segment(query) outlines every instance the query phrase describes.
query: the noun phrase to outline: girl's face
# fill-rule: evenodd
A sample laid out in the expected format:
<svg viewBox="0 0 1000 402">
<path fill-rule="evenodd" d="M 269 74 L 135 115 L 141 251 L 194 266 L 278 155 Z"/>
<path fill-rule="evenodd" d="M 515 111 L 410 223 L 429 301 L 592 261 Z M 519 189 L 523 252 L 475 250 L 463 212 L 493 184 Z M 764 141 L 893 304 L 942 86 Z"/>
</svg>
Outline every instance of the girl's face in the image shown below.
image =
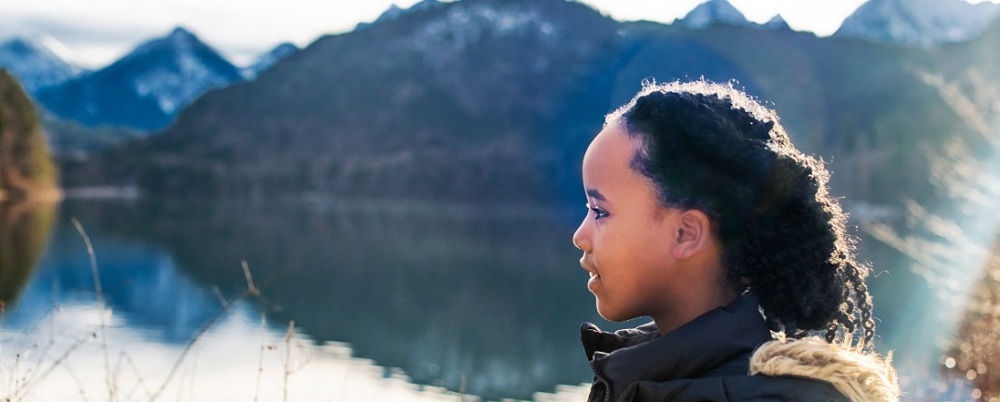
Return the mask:
<svg viewBox="0 0 1000 402">
<path fill-rule="evenodd" d="M 580 261 L 583 268 L 590 273 L 588 288 L 595 296 L 597 309 L 600 315 L 609 321 L 621 321 L 641 316 L 653 316 L 668 313 L 670 295 L 676 293 L 672 288 L 684 285 L 677 282 L 674 270 L 676 259 L 672 254 L 678 230 L 677 211 L 663 206 L 657 199 L 655 190 L 651 181 L 630 167 L 630 163 L 639 146 L 639 140 L 630 138 L 621 124 L 613 123 L 608 125 L 594 139 L 586 152 L 583 163 L 583 179 L 589 212 L 573 236 L 573 243 L 584 253 Z"/>
</svg>

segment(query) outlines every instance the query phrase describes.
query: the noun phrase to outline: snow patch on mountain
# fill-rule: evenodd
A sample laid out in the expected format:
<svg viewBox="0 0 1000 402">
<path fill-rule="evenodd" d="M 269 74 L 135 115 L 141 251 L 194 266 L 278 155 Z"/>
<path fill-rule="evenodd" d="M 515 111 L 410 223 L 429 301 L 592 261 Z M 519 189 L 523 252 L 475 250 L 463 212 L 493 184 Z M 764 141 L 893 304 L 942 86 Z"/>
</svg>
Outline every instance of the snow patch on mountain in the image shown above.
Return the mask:
<svg viewBox="0 0 1000 402">
<path fill-rule="evenodd" d="M 869 0 L 848 17 L 834 36 L 866 39 L 881 42 L 894 42 L 915 45 L 930 45 L 968 40 L 978 35 L 1000 12 L 1000 5 L 989 2 L 971 4 L 961 0 Z"/>
<path fill-rule="evenodd" d="M 68 62 L 39 41 L 32 41 L 19 38 L 13 38 L 0 44 L 0 67 L 7 69 L 17 78 L 28 92 L 33 94 L 39 89 L 60 84 L 82 73 L 82 69 Z"/>
<path fill-rule="evenodd" d="M 426 23 L 406 41 L 410 48 L 423 55 L 425 61 L 432 65 L 440 66 L 453 55 L 458 54 L 468 46 L 477 42 L 486 35 L 498 37 L 517 35 L 538 34 L 547 42 L 552 43 L 558 38 L 559 33 L 557 27 L 551 22 L 542 17 L 541 13 L 526 4 L 495 7 L 478 3 L 456 3 L 440 17 Z"/>
<path fill-rule="evenodd" d="M 154 98 L 161 110 L 167 114 L 172 114 L 208 90 L 226 85 L 233 81 L 232 77 L 224 74 L 202 57 L 206 51 L 220 57 L 201 42 L 193 34 L 179 27 L 166 38 L 148 42 L 140 46 L 131 54 L 122 60 L 126 62 L 133 61 L 144 64 L 140 59 L 147 58 L 157 59 L 161 57 L 158 53 L 164 53 L 167 58 L 162 64 L 152 66 L 136 75 L 133 82 L 137 96 Z"/>
</svg>

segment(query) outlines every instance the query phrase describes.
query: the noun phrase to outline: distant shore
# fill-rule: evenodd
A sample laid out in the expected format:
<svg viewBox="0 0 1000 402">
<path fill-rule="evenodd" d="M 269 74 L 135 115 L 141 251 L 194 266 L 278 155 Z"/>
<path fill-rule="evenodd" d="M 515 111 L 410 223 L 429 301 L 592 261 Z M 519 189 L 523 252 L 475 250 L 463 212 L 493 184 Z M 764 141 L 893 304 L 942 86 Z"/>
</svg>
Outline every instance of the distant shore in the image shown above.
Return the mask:
<svg viewBox="0 0 1000 402">
<path fill-rule="evenodd" d="M 136 186 L 88 186 L 86 187 L 75 187 L 63 189 L 63 197 L 70 199 L 138 199 L 142 191 Z"/>
<path fill-rule="evenodd" d="M 15 191 L 0 189 L 0 202 L 38 202 L 47 203 L 60 201 L 65 197 L 65 193 L 63 189 L 56 187 L 43 187 L 45 188 L 21 189 L 16 189 Z"/>
</svg>

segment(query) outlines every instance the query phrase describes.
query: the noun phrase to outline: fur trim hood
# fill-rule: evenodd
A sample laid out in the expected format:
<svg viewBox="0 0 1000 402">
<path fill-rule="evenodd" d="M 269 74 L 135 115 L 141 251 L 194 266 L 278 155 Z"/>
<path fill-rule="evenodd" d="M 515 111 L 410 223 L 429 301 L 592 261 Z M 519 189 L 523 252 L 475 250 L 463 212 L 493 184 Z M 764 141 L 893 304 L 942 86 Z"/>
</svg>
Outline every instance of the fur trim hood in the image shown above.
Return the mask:
<svg viewBox="0 0 1000 402">
<path fill-rule="evenodd" d="M 755 375 L 803 377 L 828 383 L 853 402 L 898 402 L 900 393 L 895 370 L 891 365 L 891 353 L 884 359 L 875 353 L 864 352 L 861 345 L 854 345 L 848 340 L 843 343 L 829 343 L 818 337 L 809 337 L 796 340 L 780 339 L 764 343 L 753 354 L 750 361 L 750 374 Z"/>
</svg>

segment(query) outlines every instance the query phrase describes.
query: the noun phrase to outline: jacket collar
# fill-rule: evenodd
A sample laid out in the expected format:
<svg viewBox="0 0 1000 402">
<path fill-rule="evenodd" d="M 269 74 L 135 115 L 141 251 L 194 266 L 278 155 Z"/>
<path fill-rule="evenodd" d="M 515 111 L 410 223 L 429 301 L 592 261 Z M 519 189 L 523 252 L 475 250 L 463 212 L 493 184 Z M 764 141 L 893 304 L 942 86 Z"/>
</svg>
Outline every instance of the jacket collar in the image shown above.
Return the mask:
<svg viewBox="0 0 1000 402">
<path fill-rule="evenodd" d="M 759 312 L 757 298 L 753 294 L 747 293 L 728 305 L 710 311 L 669 333 L 660 335 L 652 322 L 634 329 L 618 331 L 614 333 L 603 332 L 593 324 L 585 323 L 581 328 L 581 338 L 598 380 L 609 386 L 614 399 L 630 384 L 640 381 L 651 381 L 660 382 L 688 378 L 695 378 L 731 360 L 750 355 L 757 346 L 771 339 L 771 334 Z"/>
</svg>

